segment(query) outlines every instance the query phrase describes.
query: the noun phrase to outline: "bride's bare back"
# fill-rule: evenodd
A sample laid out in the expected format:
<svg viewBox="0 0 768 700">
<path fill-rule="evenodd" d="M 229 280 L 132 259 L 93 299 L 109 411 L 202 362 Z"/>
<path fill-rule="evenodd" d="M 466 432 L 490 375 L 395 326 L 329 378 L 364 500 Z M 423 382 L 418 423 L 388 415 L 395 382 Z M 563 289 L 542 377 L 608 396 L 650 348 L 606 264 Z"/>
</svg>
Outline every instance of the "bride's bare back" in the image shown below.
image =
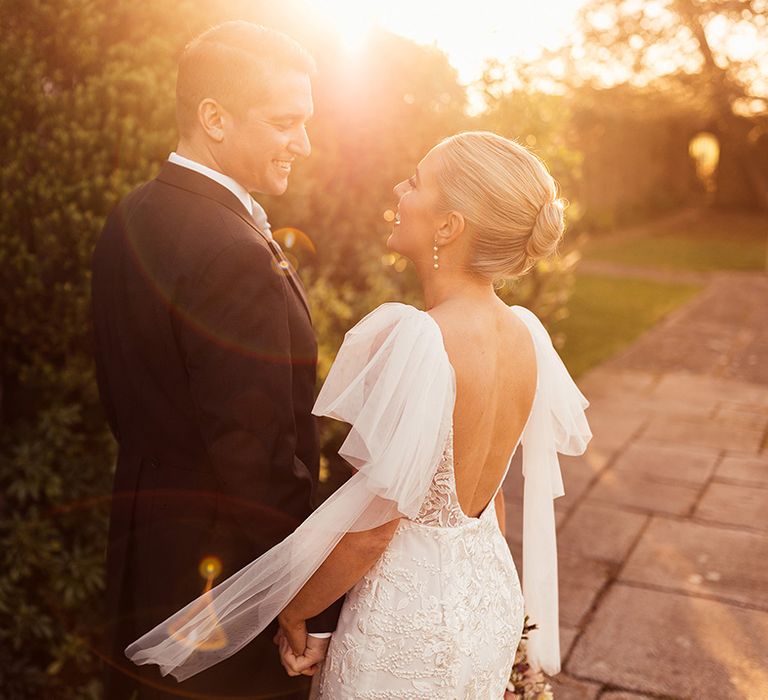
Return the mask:
<svg viewBox="0 0 768 700">
<path fill-rule="evenodd" d="M 503 476 L 510 456 L 522 433 L 531 408 L 536 388 L 536 360 L 534 347 L 527 327 L 502 301 L 481 304 L 468 300 L 455 300 L 435 307 L 429 312 L 440 326 L 448 356 L 456 374 L 457 392 L 454 413 L 454 469 L 458 499 L 464 513 L 472 518 L 478 516 L 491 500 Z"/>
</svg>

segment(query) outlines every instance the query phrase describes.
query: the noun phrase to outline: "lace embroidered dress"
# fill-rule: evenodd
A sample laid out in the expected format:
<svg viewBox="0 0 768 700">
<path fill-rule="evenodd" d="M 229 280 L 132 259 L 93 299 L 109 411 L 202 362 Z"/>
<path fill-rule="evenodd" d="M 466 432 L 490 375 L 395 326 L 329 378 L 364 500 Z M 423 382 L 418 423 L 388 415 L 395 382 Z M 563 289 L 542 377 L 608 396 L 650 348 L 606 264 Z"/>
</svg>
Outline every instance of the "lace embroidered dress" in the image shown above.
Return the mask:
<svg viewBox="0 0 768 700">
<path fill-rule="evenodd" d="M 461 509 L 456 493 L 451 430 L 426 500 L 415 519 L 402 519 L 386 552 L 348 594 L 325 662 L 313 686 L 312 698 L 375 700 L 502 699 L 522 633 L 524 613 L 523 596 L 517 572 L 507 544 L 499 528 L 493 499 L 477 519 L 466 516 Z"/>
</svg>

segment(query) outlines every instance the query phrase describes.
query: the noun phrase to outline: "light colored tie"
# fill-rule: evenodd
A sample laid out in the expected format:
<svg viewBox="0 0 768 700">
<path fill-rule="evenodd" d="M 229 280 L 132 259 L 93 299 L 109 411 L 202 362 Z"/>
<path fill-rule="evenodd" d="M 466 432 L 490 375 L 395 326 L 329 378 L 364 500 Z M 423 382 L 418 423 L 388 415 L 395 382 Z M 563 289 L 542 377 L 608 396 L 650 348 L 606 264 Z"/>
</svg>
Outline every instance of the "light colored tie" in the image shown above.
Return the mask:
<svg viewBox="0 0 768 700">
<path fill-rule="evenodd" d="M 272 241 L 276 243 L 273 238 L 270 225 L 265 211 L 261 205 L 251 197 L 252 207 L 252 216 L 256 224 L 263 233 Z"/>
<path fill-rule="evenodd" d="M 309 306 L 306 298 L 306 294 L 302 284 L 295 270 L 286 257 L 282 249 L 277 240 L 273 237 L 269 223 L 265 211 L 258 202 L 251 198 L 252 206 L 252 217 L 256 225 L 267 239 L 268 246 L 272 249 L 273 253 L 279 262 L 280 267 L 287 272 L 292 284 L 309 312 Z"/>
</svg>

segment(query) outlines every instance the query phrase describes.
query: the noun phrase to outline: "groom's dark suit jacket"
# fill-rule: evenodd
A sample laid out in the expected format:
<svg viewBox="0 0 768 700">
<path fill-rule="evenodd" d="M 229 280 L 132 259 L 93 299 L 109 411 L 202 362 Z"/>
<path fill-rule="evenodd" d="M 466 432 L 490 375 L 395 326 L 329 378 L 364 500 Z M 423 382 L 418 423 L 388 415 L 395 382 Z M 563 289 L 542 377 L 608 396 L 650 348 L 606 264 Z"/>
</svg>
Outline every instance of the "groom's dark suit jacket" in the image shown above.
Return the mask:
<svg viewBox="0 0 768 700">
<path fill-rule="evenodd" d="M 105 657 L 110 669 L 106 699 L 122 700 L 138 689 L 140 698 L 191 697 L 291 697 L 281 693 L 306 689 L 307 677 L 289 678 L 283 671 L 272 639 L 275 623 L 235 656 L 180 684 L 162 678 L 155 666 L 134 667 L 123 656 L 124 647 L 203 592 L 206 580 L 200 570 L 202 560 L 212 557 L 222 565 L 214 586 L 287 536 L 309 515 L 318 473 L 318 435 L 311 409 L 315 396 L 316 344 L 303 289 L 293 270 L 286 268 L 236 196 L 213 180 L 183 167 L 166 162 L 157 178 L 128 195 L 109 216 L 94 252 L 92 285 L 97 379 L 108 421 L 119 444 L 107 557 L 107 607 Z M 333 631 L 338 613 L 337 605 L 309 623 L 310 631 Z"/>
</svg>

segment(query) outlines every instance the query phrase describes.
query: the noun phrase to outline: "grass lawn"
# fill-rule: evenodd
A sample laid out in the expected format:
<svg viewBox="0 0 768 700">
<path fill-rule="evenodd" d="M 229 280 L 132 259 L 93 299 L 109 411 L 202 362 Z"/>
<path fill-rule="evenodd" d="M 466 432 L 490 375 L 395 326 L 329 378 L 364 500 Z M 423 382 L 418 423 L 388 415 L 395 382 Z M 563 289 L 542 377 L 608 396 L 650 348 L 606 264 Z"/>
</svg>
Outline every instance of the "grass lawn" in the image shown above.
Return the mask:
<svg viewBox="0 0 768 700">
<path fill-rule="evenodd" d="M 629 265 L 693 271 L 734 270 L 765 270 L 768 239 L 768 216 L 756 214 L 700 210 L 687 222 L 676 224 L 665 223 L 649 224 L 646 235 L 628 238 L 616 237 L 612 239 L 610 234 L 595 236 L 585 247 L 583 253 L 585 260 L 607 261 Z"/>
<path fill-rule="evenodd" d="M 614 355 L 678 306 L 691 298 L 701 289 L 700 285 L 668 283 L 586 274 L 577 275 L 574 292 L 569 304 L 569 316 L 553 325 L 552 334 L 565 334 L 565 342 L 559 351 L 571 374 L 575 377 Z"/>
</svg>

